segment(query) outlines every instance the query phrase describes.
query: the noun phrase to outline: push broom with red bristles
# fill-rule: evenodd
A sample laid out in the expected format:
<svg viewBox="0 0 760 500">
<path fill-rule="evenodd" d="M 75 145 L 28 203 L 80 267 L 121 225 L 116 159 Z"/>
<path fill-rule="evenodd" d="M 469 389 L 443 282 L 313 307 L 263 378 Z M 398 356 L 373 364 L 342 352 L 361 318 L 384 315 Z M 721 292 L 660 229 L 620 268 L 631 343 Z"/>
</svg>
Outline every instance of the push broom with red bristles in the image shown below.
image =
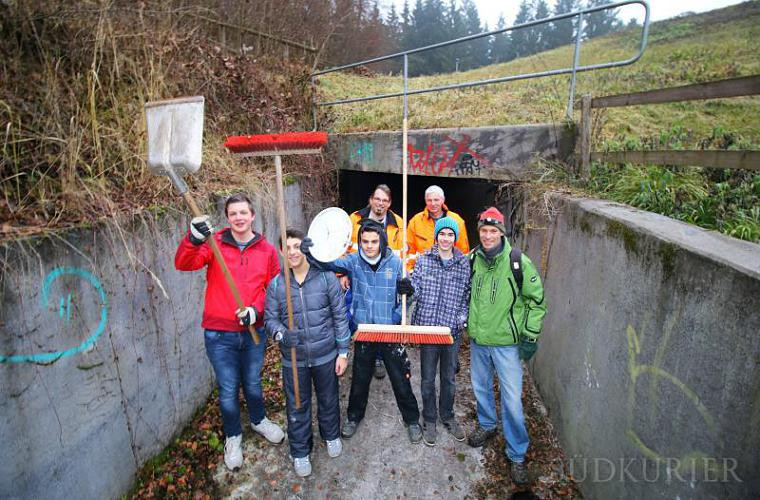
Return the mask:
<svg viewBox="0 0 760 500">
<path fill-rule="evenodd" d="M 453 345 L 453 338 L 449 327 L 435 326 L 408 325 L 406 312 L 407 296 L 402 294 L 402 319 L 400 325 L 377 324 L 359 324 L 354 337 L 354 341 L 397 343 L 436 344 Z M 403 107 L 402 172 L 403 200 L 403 210 L 402 215 L 404 229 L 407 224 L 407 179 L 408 157 L 407 147 L 408 141 L 408 100 L 407 57 L 404 55 L 404 84 Z M 402 278 L 406 278 L 407 272 L 407 231 L 403 230 L 403 255 Z"/>
<path fill-rule="evenodd" d="M 282 249 L 287 248 L 286 237 L 286 224 L 284 204 L 284 192 L 281 159 L 281 155 L 314 154 L 321 152 L 322 147 L 327 143 L 328 136 L 327 132 L 294 132 L 292 133 L 234 136 L 228 137 L 225 143 L 225 147 L 235 154 L 246 157 L 274 156 L 275 161 L 279 222 L 281 235 Z M 288 317 L 288 327 L 291 331 L 294 327 L 293 309 L 290 291 L 290 271 L 287 258 L 284 257 L 286 302 Z M 291 346 L 291 359 L 294 384 L 295 405 L 297 409 L 301 407 L 295 346 Z"/>
</svg>

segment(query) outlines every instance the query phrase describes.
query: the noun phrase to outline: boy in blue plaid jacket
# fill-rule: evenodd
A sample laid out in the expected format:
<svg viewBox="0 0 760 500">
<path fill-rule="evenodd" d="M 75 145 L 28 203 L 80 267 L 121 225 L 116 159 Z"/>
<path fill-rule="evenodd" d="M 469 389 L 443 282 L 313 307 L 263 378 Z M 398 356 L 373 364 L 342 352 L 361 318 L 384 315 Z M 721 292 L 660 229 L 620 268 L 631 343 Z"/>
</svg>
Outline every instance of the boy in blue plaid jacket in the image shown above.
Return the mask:
<svg viewBox="0 0 760 500">
<path fill-rule="evenodd" d="M 328 263 L 317 261 L 310 253 L 311 240 L 307 238 L 302 241 L 301 250 L 312 265 L 318 268 L 348 275 L 351 280 L 353 295 L 351 311 L 356 324 L 399 324 L 401 320 L 398 282 L 402 271 L 402 262 L 388 246 L 385 228 L 379 223 L 370 219 L 363 219 L 358 230 L 359 251 Z M 341 431 L 342 437 L 349 438 L 356 432 L 358 424 L 365 414 L 377 351 L 381 353 L 390 380 L 397 404 L 407 427 L 410 441 L 417 444 L 422 438 L 422 430 L 419 423 L 419 408 L 410 383 L 410 365 L 404 344 L 356 341 L 354 347 L 354 357 L 352 369 L 352 379 L 346 418 Z"/>
<path fill-rule="evenodd" d="M 454 246 L 459 236 L 459 227 L 455 220 L 447 216 L 437 220 L 434 229 L 434 246 L 418 258 L 410 279 L 415 305 L 411 320 L 413 325 L 449 326 L 454 340 L 453 345 L 421 345 L 421 389 L 423 404 L 423 441 L 431 447 L 435 444 L 437 435 L 436 424 L 439 415 L 444 426 L 457 441 L 464 441 L 465 434 L 455 419 L 453 408 L 456 387 L 455 376 L 461 333 L 466 325 L 468 314 L 470 290 L 470 265 L 467 256 Z M 435 380 L 440 362 L 440 405 L 437 409 Z"/>
</svg>

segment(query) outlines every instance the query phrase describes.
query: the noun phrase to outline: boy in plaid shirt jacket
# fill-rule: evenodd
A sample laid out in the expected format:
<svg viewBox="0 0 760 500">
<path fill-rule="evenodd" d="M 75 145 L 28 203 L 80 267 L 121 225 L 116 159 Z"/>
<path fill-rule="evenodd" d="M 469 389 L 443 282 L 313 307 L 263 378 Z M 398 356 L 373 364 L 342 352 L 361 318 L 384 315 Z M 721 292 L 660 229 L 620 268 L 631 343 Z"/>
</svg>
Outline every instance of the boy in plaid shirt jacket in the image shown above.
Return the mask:
<svg viewBox="0 0 760 500">
<path fill-rule="evenodd" d="M 470 289 L 470 265 L 467 257 L 454 245 L 459 237 L 459 226 L 455 220 L 448 216 L 437 219 L 434 230 L 434 246 L 418 258 L 410 279 L 415 305 L 411 321 L 415 325 L 448 326 L 454 338 L 454 345 L 421 345 L 421 389 L 423 404 L 423 441 L 430 446 L 434 446 L 437 436 L 436 423 L 439 415 L 442 423 L 457 441 L 464 441 L 465 434 L 455 419 L 453 408 L 456 387 L 455 376 L 461 333 L 465 326 L 468 316 Z M 440 362 L 440 408 L 436 406 L 435 376 Z"/>
</svg>

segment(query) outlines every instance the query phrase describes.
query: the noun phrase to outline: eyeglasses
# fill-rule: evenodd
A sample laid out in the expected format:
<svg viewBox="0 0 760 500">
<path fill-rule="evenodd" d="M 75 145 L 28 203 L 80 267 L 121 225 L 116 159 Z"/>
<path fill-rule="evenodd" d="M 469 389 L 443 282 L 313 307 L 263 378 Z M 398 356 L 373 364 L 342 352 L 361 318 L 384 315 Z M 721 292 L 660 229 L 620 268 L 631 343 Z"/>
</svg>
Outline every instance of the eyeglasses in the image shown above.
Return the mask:
<svg viewBox="0 0 760 500">
<path fill-rule="evenodd" d="M 373 201 L 377 202 L 375 203 L 389 204 L 391 200 L 387 199 L 383 199 L 375 197 L 373 197 Z"/>
</svg>

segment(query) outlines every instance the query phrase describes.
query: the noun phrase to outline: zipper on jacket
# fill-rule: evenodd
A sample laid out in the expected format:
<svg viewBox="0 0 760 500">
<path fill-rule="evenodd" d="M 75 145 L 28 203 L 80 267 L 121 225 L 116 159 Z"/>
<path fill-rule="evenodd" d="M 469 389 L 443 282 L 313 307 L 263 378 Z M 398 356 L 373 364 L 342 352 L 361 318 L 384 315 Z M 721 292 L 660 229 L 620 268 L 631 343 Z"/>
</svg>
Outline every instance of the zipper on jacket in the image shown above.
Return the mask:
<svg viewBox="0 0 760 500">
<path fill-rule="evenodd" d="M 512 302 L 510 305 L 509 309 L 510 329 L 512 329 L 512 335 L 513 341 L 516 345 L 518 342 L 517 337 L 517 333 L 518 329 L 514 317 L 513 312 L 517 297 L 516 290 L 511 280 L 507 278 L 509 284 L 512 292 Z"/>
<path fill-rule="evenodd" d="M 299 294 L 301 301 L 302 314 L 303 318 L 304 330 L 305 334 L 304 345 L 306 349 L 307 358 L 306 359 L 306 365 L 311 368 L 310 349 L 308 339 L 308 327 L 306 309 L 306 305 L 304 300 L 303 291 L 303 287 L 300 285 L 298 285 L 299 289 Z M 304 279 L 305 284 L 306 279 Z"/>
</svg>

